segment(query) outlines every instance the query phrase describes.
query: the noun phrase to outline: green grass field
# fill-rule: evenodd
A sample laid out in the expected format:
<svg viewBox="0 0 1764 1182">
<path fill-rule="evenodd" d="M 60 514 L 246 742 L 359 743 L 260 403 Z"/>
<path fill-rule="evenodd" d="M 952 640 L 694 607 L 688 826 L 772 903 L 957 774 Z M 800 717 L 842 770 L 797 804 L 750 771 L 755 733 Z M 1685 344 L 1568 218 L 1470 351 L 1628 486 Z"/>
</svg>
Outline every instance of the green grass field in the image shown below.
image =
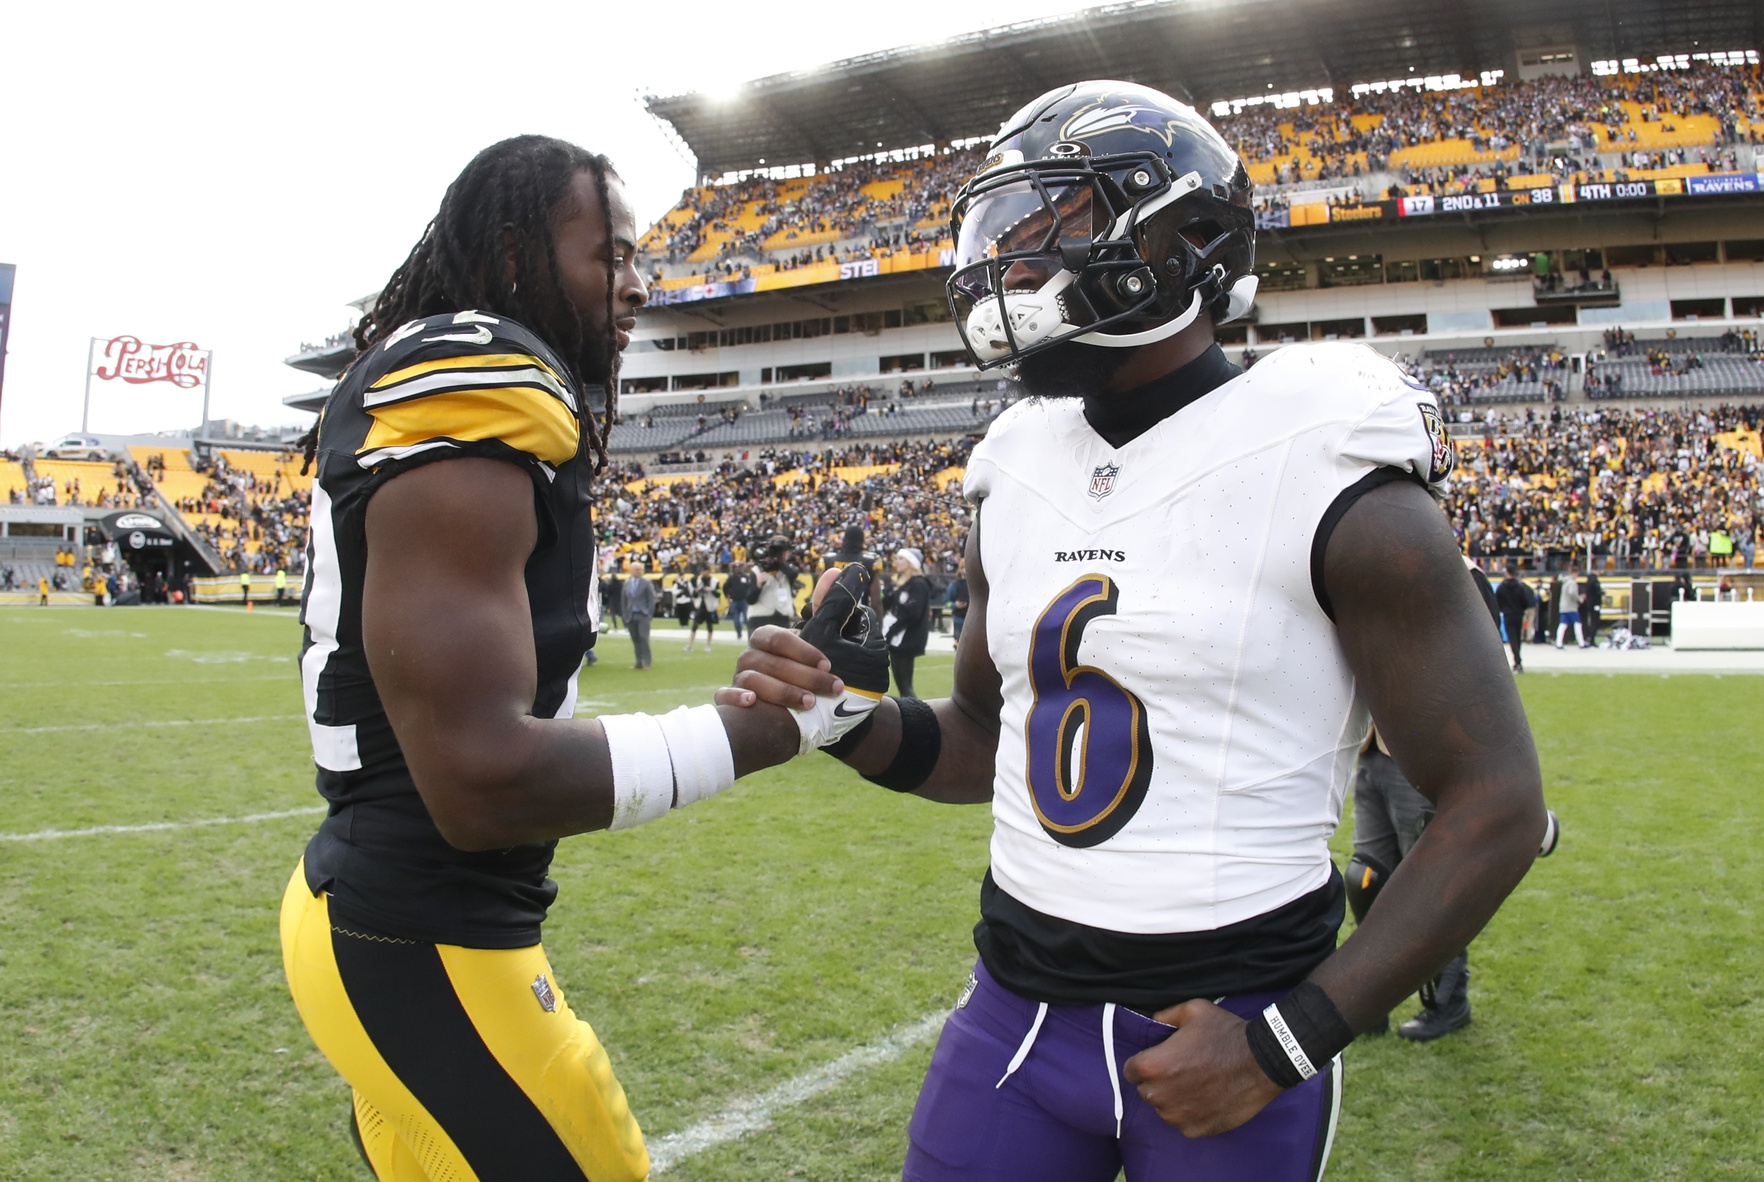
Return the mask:
<svg viewBox="0 0 1764 1182">
<path fill-rule="evenodd" d="M 1764 678 L 1531 676 L 1522 683 L 1566 837 L 1559 854 L 1539 864 L 1472 951 L 1474 1026 L 1424 1048 L 1389 1038 L 1353 1047 L 1332 1179 L 1753 1179 L 1764 1177 L 1764 994 L 1758 938 L 1764 878 Z M 989 822 L 984 810 L 940 807 L 878 790 L 820 756 L 753 778 L 715 800 L 634 831 L 564 841 L 553 870 L 562 890 L 546 934 L 550 957 L 577 1010 L 597 1026 L 651 1141 L 678 1132 L 950 1005 L 966 975 Z M 316 820 L 306 814 L 231 824 L 0 843 L 0 1179 L 365 1180 L 345 1131 L 346 1089 L 308 1041 L 283 984 L 275 924 L 280 892 Z M 285 613 L 190 609 L 0 608 L 0 834 L 252 816 L 314 805 L 296 672 L 297 627 Z M 677 1162 L 668 1179 L 898 1178 L 906 1122 L 931 1045 L 923 1041 L 774 1116 L 770 1127 Z M 700 702 L 729 674 L 734 647 L 688 656 L 659 636 L 653 672 L 628 672 L 629 644 L 613 636 L 581 683 L 589 712 Z M 922 661 L 921 693 L 947 689 L 950 657 Z"/>
</svg>

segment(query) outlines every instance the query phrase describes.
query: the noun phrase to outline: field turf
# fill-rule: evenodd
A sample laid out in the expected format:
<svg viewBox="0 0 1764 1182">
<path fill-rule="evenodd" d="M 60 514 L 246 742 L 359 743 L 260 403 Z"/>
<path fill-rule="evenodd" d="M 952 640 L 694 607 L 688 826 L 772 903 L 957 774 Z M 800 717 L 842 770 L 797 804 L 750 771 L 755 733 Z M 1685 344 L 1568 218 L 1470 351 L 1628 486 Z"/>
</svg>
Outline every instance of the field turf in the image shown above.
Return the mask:
<svg viewBox="0 0 1764 1182">
<path fill-rule="evenodd" d="M 1757 937 L 1764 880 L 1764 677 L 1531 676 L 1521 681 L 1566 836 L 1559 854 L 1539 864 L 1472 950 L 1474 1026 L 1428 1047 L 1365 1039 L 1349 1052 L 1346 1096 L 1331 1179 L 1753 1179 L 1764 1176 L 1764 994 Z M 553 871 L 562 891 L 546 933 L 550 957 L 576 1009 L 595 1024 L 654 1144 L 949 1006 L 967 973 L 988 821 L 984 810 L 940 807 L 883 792 L 819 755 L 751 779 L 721 797 L 635 831 L 565 840 Z M 306 814 L 238 823 L 0 843 L 0 1180 L 365 1180 L 345 1131 L 346 1089 L 308 1041 L 283 984 L 275 922 L 280 892 L 316 819 Z M 299 634 L 288 614 L 197 609 L 0 608 L 0 835 L 244 817 L 314 805 L 294 658 Z M 767 1128 L 675 1162 L 668 1179 L 897 1178 L 906 1123 L 931 1044 L 922 1039 L 802 1103 L 779 1108 Z M 734 647 L 686 656 L 663 634 L 650 673 L 629 672 L 629 643 L 614 635 L 581 682 L 587 711 L 661 708 L 702 700 L 729 673 Z M 951 657 L 922 660 L 921 693 L 947 689 Z"/>
</svg>

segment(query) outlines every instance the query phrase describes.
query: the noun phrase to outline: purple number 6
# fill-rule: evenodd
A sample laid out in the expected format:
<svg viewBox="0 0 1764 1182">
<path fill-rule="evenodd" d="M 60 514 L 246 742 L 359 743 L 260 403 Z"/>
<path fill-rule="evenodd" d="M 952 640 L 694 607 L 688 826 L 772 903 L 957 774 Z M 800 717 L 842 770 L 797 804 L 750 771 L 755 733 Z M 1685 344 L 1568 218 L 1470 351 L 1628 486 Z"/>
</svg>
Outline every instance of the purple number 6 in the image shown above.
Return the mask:
<svg viewBox="0 0 1764 1182">
<path fill-rule="evenodd" d="M 1142 702 L 1106 672 L 1078 662 L 1078 650 L 1089 621 L 1117 610 L 1118 587 L 1105 575 L 1084 575 L 1055 597 L 1038 618 L 1031 637 L 1030 678 L 1035 699 L 1026 723 L 1026 769 L 1032 804 L 1045 831 L 1059 844 L 1080 848 L 1095 846 L 1116 834 L 1142 805 L 1153 766 L 1147 715 Z"/>
</svg>

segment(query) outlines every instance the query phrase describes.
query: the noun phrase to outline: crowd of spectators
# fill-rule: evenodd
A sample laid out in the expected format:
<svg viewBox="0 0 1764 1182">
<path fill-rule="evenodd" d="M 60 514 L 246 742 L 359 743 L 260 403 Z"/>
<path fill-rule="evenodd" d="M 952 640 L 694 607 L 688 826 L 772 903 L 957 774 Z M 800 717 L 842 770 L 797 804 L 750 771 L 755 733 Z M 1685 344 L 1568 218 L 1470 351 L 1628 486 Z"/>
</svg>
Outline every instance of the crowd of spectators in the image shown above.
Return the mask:
<svg viewBox="0 0 1764 1182">
<path fill-rule="evenodd" d="M 814 177 L 799 191 L 796 183 L 760 176 L 725 185 L 687 191 L 679 207 L 691 211 L 678 225 L 645 244 L 654 262 L 681 263 L 700 250 L 715 232 L 727 235 L 708 264 L 722 275 L 739 275 L 741 259 L 788 269 L 831 259 L 844 262 L 895 249 L 910 249 L 939 241 L 955 193 L 981 160 L 977 149 L 965 149 L 911 161 L 870 160 L 853 162 Z M 882 198 L 864 192 L 865 185 L 899 181 L 898 191 Z"/>
<path fill-rule="evenodd" d="M 1392 172 L 1402 189 L 1426 185 L 1433 192 L 1463 191 L 1490 179 L 1500 186 L 1512 175 L 1548 173 L 1557 181 L 1601 169 L 1597 153 L 1616 154 L 1609 164 L 1619 170 L 1647 170 L 1701 162 L 1718 171 L 1733 171 L 1740 163 L 1732 145 L 1760 142 L 1764 112 L 1756 74 L 1752 70 L 1695 62 L 1685 70 L 1644 74 L 1557 78 L 1432 91 L 1405 88 L 1367 93 L 1356 98 L 1296 108 L 1256 105 L 1216 119 L 1217 126 L 1251 164 L 1272 162 L 1275 185 L 1358 177 L 1365 173 Z M 1671 133 L 1686 116 L 1713 116 L 1717 127 L 1706 146 L 1638 147 L 1647 124 Z M 1445 141 L 1463 141 L 1472 153 L 1503 158 L 1418 167 L 1393 158 L 1402 151 Z M 1635 120 L 1625 103 L 1639 104 Z"/>
<path fill-rule="evenodd" d="M 1632 174 L 1689 164 L 1729 173 L 1743 167 L 1738 145 L 1764 143 L 1764 103 L 1756 69 L 1695 62 L 1683 69 L 1636 74 L 1546 78 L 1433 91 L 1398 87 L 1301 107 L 1248 106 L 1214 121 L 1251 166 L 1268 165 L 1257 205 L 1268 210 L 1283 208 L 1289 191 L 1332 184 L 1344 190 L 1327 201 L 1350 204 L 1422 191 L 1450 195 L 1547 175 L 1555 183 L 1597 178 L 1623 181 Z M 848 262 L 935 244 L 945 237 L 952 198 L 980 162 L 982 148 L 969 148 L 908 161 L 881 159 L 849 162 L 803 181 L 756 177 L 686 191 L 674 215 L 645 237 L 644 250 L 657 280 L 716 240 L 717 250 L 692 262 L 696 275 L 740 280 L 762 265 L 785 270 L 831 261 Z M 1705 143 L 1661 145 L 1653 141 L 1652 128 L 1673 134 L 1691 116 L 1713 120 Z M 1414 150 L 1432 144 L 1456 144 L 1465 149 L 1456 160 L 1416 160 Z"/>
<path fill-rule="evenodd" d="M 642 465 L 624 464 L 611 475 L 622 491 L 603 501 L 596 518 L 608 567 L 637 559 L 652 571 L 721 570 L 746 559 L 753 539 L 783 534 L 801 561 L 837 550 L 845 527 L 864 527 L 871 550 L 888 555 L 905 546 L 921 550 L 928 570 L 953 573 L 960 556 L 970 518 L 957 481 L 946 473 L 964 467 L 973 439 L 880 443 L 799 451 L 784 446 L 721 462 L 704 480 L 646 483 Z"/>
<path fill-rule="evenodd" d="M 1488 415 L 1479 426 L 1458 435 L 1459 465 L 1447 497 L 1447 510 L 1466 552 L 1475 559 L 1515 559 L 1549 569 L 1575 559 L 1618 569 L 1684 569 L 1727 565 L 1752 566 L 1764 507 L 1758 432 L 1764 406 L 1724 406 L 1697 410 L 1553 409 L 1546 415 L 1531 411 L 1512 416 Z"/>
<path fill-rule="evenodd" d="M 119 460 L 112 465 L 109 480 L 89 482 L 84 475 L 70 475 L 59 479 L 53 474 L 39 474 L 35 465 L 26 460 L 24 485 L 9 489 L 9 503 L 42 506 L 74 506 L 122 509 L 152 508 L 152 485 L 140 477 L 127 462 Z M 92 468 L 87 462 L 81 468 Z"/>
<path fill-rule="evenodd" d="M 1493 412 L 1456 428 L 1461 462 L 1447 494 L 1446 510 L 1467 553 L 1480 560 L 1516 559 L 1528 567 L 1557 568 L 1573 558 L 1619 569 L 1679 569 L 1752 564 L 1764 509 L 1759 433 L 1764 406 L 1678 410 L 1565 409 L 1507 415 Z M 640 558 L 651 573 L 727 568 L 743 559 L 750 539 L 782 532 L 802 557 L 833 552 L 848 525 L 866 528 L 871 549 L 885 554 L 906 545 L 921 549 L 932 572 L 953 573 L 970 519 L 957 478 L 972 445 L 969 440 L 880 444 L 798 451 L 785 446 L 722 462 L 702 481 L 645 483 L 642 465 L 624 465 L 612 475 L 623 490 L 597 516 L 608 566 Z M 1538 372 L 1552 362 L 1547 355 L 1511 359 Z"/>
<path fill-rule="evenodd" d="M 1705 354 L 1738 355 L 1764 366 L 1764 337 L 1756 330 L 1748 328 L 1729 328 L 1722 335 L 1694 348 L 1670 349 L 1661 341 L 1640 342 L 1632 331 L 1617 327 L 1605 330 L 1603 348 L 1588 356 L 1583 389 L 1590 400 L 1607 400 L 1625 397 L 1625 366 L 1611 363 L 1633 359 L 1644 361 L 1651 377 L 1686 377 L 1706 367 Z"/>
<path fill-rule="evenodd" d="M 1558 346 L 1519 346 L 1494 356 L 1460 360 L 1455 353 L 1427 354 L 1417 363 L 1399 359 L 1411 374 L 1433 391 L 1444 407 L 1459 407 L 1486 400 L 1492 395 L 1503 394 L 1553 402 L 1565 399 L 1570 362 Z"/>
<path fill-rule="evenodd" d="M 193 469 L 208 479 L 200 495 L 181 498 L 175 504 L 199 537 L 217 553 L 230 570 L 269 574 L 279 569 L 295 574 L 304 570 L 304 547 L 311 491 L 294 487 L 279 471 L 272 477 L 230 465 L 225 455 L 217 452 L 193 462 Z"/>
</svg>

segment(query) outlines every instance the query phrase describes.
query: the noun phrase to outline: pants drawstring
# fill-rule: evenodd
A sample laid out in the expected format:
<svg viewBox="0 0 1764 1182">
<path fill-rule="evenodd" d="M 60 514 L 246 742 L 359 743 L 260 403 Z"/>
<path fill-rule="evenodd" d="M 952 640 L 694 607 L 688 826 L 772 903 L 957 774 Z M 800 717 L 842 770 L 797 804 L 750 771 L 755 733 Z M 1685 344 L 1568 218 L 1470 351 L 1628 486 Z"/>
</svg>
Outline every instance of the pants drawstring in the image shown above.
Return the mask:
<svg viewBox="0 0 1764 1182">
<path fill-rule="evenodd" d="M 1017 1071 L 1027 1057 L 1048 1012 L 1048 1003 L 1040 1002 L 1032 1024 L 1019 1047 L 1009 1062 L 1006 1071 L 995 1086 L 995 1090 L 1002 1087 L 1007 1080 Z"/>
<path fill-rule="evenodd" d="M 1104 1053 L 1113 1096 L 1113 1107 L 1117 1140 L 1120 1140 L 1124 1110 L 1119 1073 L 1117 1069 L 1114 1042 L 1114 1021 L 1117 1006 L 1113 1003 L 1105 1003 L 1102 1017 Z"/>
</svg>

